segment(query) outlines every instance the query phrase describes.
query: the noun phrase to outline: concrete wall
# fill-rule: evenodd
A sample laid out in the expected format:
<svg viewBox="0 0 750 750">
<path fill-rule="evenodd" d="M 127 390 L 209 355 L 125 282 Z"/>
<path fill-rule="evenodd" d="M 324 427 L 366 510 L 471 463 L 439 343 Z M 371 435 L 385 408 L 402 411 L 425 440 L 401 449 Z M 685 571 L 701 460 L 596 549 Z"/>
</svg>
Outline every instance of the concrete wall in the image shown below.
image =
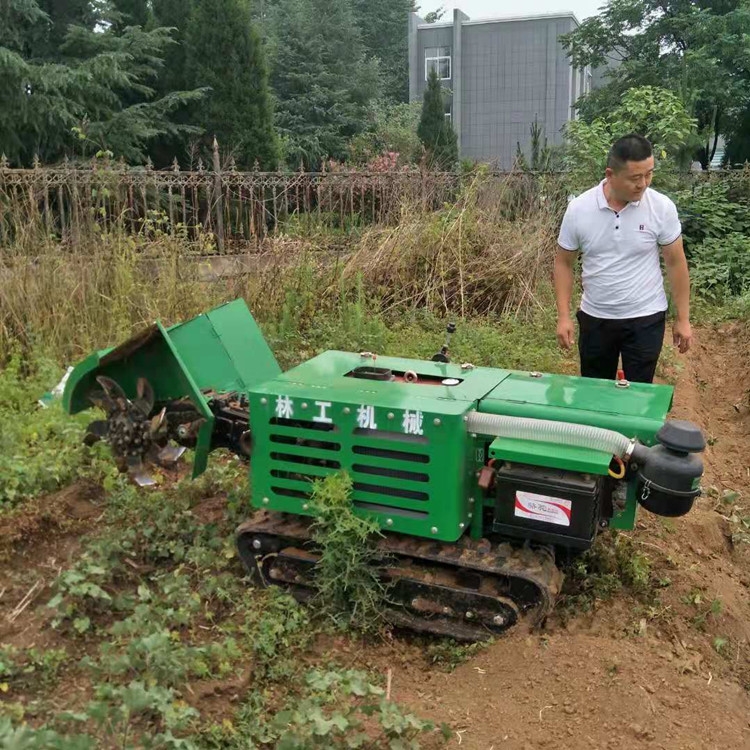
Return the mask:
<svg viewBox="0 0 750 750">
<path fill-rule="evenodd" d="M 587 75 L 573 70 L 559 41 L 559 36 L 574 29 L 577 24 L 572 16 L 544 17 L 503 21 L 473 22 L 461 14 L 451 24 L 427 26 L 417 23 L 416 62 L 419 70 L 411 98 L 421 98 L 425 87 L 424 52 L 426 47 L 451 46 L 453 80 L 444 82 L 453 90 L 454 127 L 459 135 L 461 157 L 496 163 L 501 168 L 511 168 L 518 142 L 527 148 L 529 140 L 529 127 L 536 117 L 545 128 L 548 140 L 553 143 L 561 143 L 561 128 L 575 114 L 572 106 L 575 100 L 587 87 Z"/>
</svg>

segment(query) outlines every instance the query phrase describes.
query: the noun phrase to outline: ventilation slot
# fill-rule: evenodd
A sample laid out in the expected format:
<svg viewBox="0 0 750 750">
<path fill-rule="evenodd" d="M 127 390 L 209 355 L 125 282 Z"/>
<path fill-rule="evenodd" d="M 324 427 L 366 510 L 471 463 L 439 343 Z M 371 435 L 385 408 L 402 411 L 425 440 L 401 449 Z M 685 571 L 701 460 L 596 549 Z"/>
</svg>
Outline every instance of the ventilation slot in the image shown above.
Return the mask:
<svg viewBox="0 0 750 750">
<path fill-rule="evenodd" d="M 419 445 L 426 445 L 429 441 L 427 437 L 419 435 L 409 435 L 393 431 L 379 430 L 375 430 L 363 428 L 355 428 L 352 433 L 356 436 L 371 438 L 371 439 L 405 443 Z"/>
<path fill-rule="evenodd" d="M 363 510 L 395 516 L 420 520 L 428 518 L 429 513 L 422 511 L 417 511 L 372 503 L 360 501 L 354 501 L 354 506 Z"/>
<path fill-rule="evenodd" d="M 324 468 L 336 470 L 341 468 L 340 462 L 335 460 L 324 459 L 298 455 L 272 452 L 270 458 L 273 460 L 299 464 L 304 465 L 312 465 Z"/>
<path fill-rule="evenodd" d="M 403 488 L 396 488 L 374 485 L 358 482 L 353 482 L 353 489 L 357 491 L 398 498 L 420 501 L 428 501 L 429 497 L 428 493 L 411 490 Z"/>
<path fill-rule="evenodd" d="M 300 472 L 273 469 L 270 473 L 274 478 L 298 481 L 302 482 L 307 481 L 312 481 L 325 478 L 323 475 L 311 474 Z"/>
<path fill-rule="evenodd" d="M 360 473 L 401 479 L 418 482 L 429 482 L 429 477 L 427 473 L 415 472 L 404 470 L 358 464 L 353 464 L 352 471 Z"/>
<path fill-rule="evenodd" d="M 293 445 L 299 447 L 305 447 L 323 450 L 338 451 L 342 448 L 339 443 L 282 435 L 272 434 L 270 437 L 271 442 L 288 445 Z"/>
<path fill-rule="evenodd" d="M 271 491 L 277 495 L 302 499 L 310 499 L 310 493 L 298 490 L 283 487 L 271 486 Z"/>
<path fill-rule="evenodd" d="M 408 461 L 418 463 L 429 463 L 429 454 L 420 454 L 382 448 L 355 445 L 352 449 L 355 454 L 390 459 Z"/>
<path fill-rule="evenodd" d="M 338 427 L 332 423 L 328 423 L 316 422 L 305 420 L 281 418 L 274 417 L 269 420 L 269 424 L 299 429 L 312 430 L 323 432 L 338 432 Z"/>
</svg>

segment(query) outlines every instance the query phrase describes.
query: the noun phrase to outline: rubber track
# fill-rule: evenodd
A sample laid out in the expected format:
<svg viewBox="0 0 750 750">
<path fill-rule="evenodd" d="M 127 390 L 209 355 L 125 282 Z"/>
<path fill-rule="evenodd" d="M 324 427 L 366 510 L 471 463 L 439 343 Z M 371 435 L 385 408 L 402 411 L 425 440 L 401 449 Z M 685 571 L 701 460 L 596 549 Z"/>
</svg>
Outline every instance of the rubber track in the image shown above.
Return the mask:
<svg viewBox="0 0 750 750">
<path fill-rule="evenodd" d="M 385 556 L 389 555 L 419 563 L 414 572 L 416 579 L 422 578 L 419 571 L 428 572 L 434 566 L 459 572 L 472 571 L 505 581 L 512 589 L 502 597 L 511 599 L 521 613 L 527 613 L 533 626 L 541 623 L 551 610 L 562 583 L 562 574 L 555 564 L 552 552 L 546 548 L 534 549 L 527 546 L 515 548 L 508 543 L 493 544 L 488 540 L 471 540 L 467 535 L 454 544 L 437 542 L 389 532 L 378 543 L 377 547 Z M 237 540 L 242 536 L 260 535 L 277 538 L 282 547 L 302 546 L 311 540 L 309 520 L 304 517 L 261 510 L 236 529 Z M 481 634 L 468 623 L 426 621 L 422 618 L 416 618 L 406 611 L 393 610 L 391 620 L 396 624 L 420 631 L 452 636 L 465 640 L 481 640 Z M 513 587 L 523 589 L 524 596 L 514 595 Z M 246 566 L 250 569 L 251 562 L 241 555 Z M 530 601 L 528 596 L 530 586 L 534 594 Z"/>
</svg>

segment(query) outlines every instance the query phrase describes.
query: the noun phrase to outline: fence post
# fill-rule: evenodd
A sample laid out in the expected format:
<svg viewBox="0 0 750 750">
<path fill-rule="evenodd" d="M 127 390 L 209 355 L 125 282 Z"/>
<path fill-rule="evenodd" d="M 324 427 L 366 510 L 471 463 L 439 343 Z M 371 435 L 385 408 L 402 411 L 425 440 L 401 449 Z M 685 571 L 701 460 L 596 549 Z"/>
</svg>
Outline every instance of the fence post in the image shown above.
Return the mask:
<svg viewBox="0 0 750 750">
<path fill-rule="evenodd" d="M 221 172 L 218 141 L 214 135 L 213 144 L 213 160 L 214 182 L 216 221 L 216 228 L 217 246 L 220 254 L 224 252 L 224 233 L 223 210 L 223 201 L 221 177 Z"/>
</svg>

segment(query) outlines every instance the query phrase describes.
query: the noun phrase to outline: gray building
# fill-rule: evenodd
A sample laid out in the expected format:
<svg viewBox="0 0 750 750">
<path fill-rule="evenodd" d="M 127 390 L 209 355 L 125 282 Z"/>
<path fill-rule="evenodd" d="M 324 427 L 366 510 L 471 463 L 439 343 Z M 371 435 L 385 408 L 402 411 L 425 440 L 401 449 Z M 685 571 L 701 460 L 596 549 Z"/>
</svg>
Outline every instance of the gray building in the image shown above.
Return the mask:
<svg viewBox="0 0 750 750">
<path fill-rule="evenodd" d="M 581 95 L 591 89 L 591 71 L 574 69 L 561 44 L 560 36 L 577 28 L 578 20 L 569 12 L 539 16 L 501 18 L 472 21 L 460 11 L 455 9 L 452 21 L 429 24 L 412 12 L 409 24 L 409 82 L 411 100 L 421 100 L 429 71 L 435 68 L 443 84 L 451 92 L 446 109 L 446 117 L 450 118 L 457 134 L 461 158 L 491 162 L 503 169 L 511 169 L 519 141 L 528 155 L 529 129 L 535 119 L 543 126 L 549 143 L 561 144 L 563 124 L 576 116 L 574 104 Z"/>
</svg>

